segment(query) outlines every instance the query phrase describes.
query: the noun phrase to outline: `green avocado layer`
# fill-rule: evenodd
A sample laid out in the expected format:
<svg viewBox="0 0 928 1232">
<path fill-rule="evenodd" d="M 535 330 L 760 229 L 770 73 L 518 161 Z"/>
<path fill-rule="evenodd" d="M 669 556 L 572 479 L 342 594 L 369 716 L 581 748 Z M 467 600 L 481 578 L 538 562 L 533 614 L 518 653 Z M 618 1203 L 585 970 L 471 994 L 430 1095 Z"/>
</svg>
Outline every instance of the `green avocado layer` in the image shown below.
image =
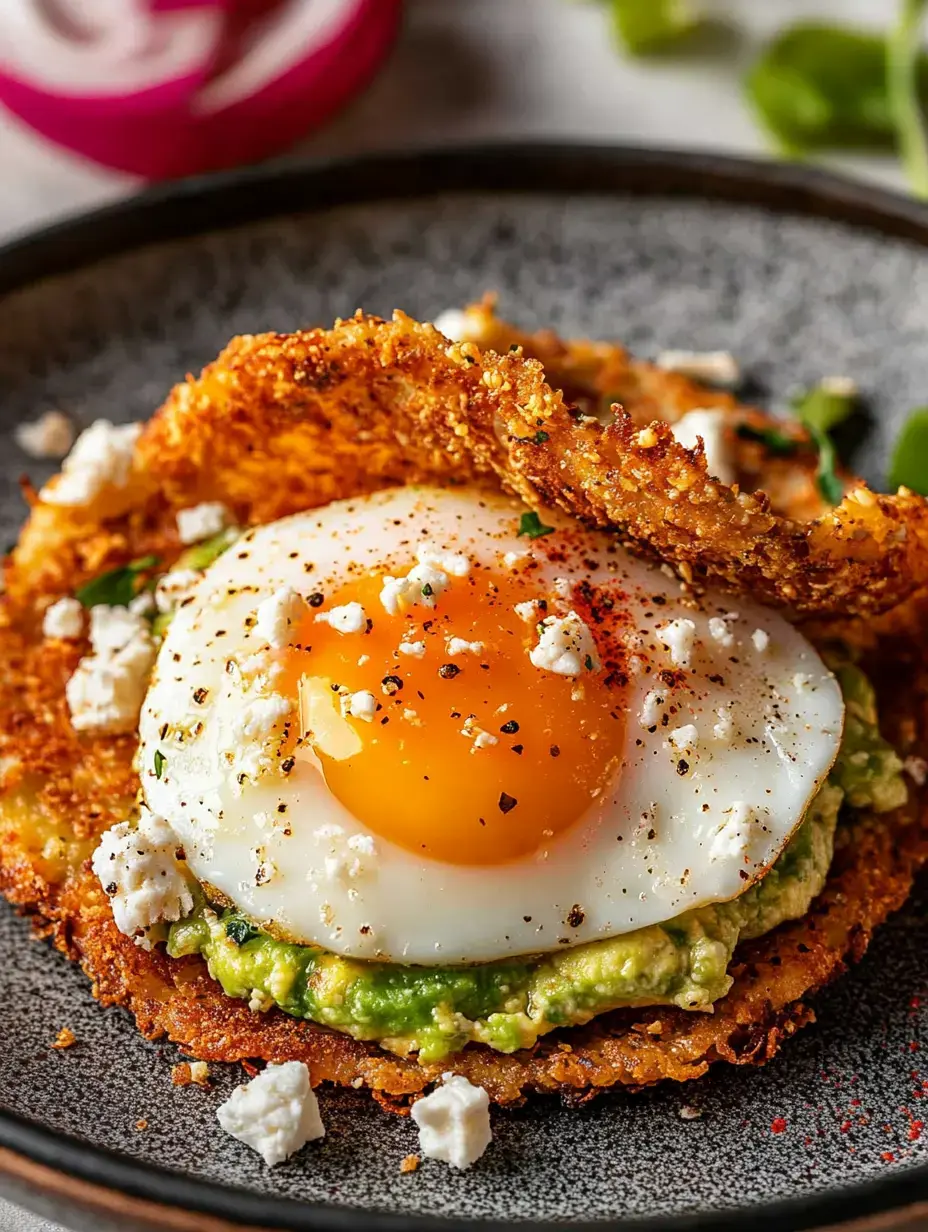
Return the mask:
<svg viewBox="0 0 928 1232">
<path fill-rule="evenodd" d="M 736 899 L 691 910 L 665 923 L 547 955 L 471 966 L 421 967 L 345 959 L 318 948 L 284 943 L 262 932 L 233 910 L 218 914 L 205 905 L 169 929 L 168 952 L 173 956 L 200 953 L 228 995 L 249 1000 L 255 1010 L 279 1008 L 404 1054 L 417 1051 L 424 1062 L 436 1061 L 475 1040 L 507 1053 L 532 1045 L 538 1037 L 557 1027 L 584 1023 L 598 1014 L 620 1007 L 669 1004 L 692 1010 L 706 1010 L 731 987 L 727 969 L 738 940 L 759 936 L 805 913 L 824 884 L 833 854 L 835 828 L 842 803 L 881 812 L 898 806 L 907 798 L 899 758 L 879 734 L 873 688 L 856 666 L 844 665 L 836 669 L 848 709 L 841 751 L 827 783 L 818 791 L 797 831 L 765 878 Z"/>
</svg>

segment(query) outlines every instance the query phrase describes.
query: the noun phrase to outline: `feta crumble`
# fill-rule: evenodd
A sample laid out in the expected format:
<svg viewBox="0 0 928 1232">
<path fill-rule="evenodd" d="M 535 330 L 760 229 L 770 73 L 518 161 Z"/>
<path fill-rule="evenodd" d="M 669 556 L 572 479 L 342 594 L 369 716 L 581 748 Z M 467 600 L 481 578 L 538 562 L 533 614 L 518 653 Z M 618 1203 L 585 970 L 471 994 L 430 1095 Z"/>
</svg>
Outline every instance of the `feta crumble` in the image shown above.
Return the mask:
<svg viewBox="0 0 928 1232">
<path fill-rule="evenodd" d="M 162 613 L 172 612 L 190 596 L 203 575 L 199 571 L 181 568 L 170 571 L 161 577 L 155 586 L 154 599 L 157 610 Z"/>
<path fill-rule="evenodd" d="M 563 617 L 548 616 L 542 623 L 539 642 L 529 653 L 530 662 L 539 669 L 566 676 L 577 676 L 586 671 L 598 671 L 600 666 L 595 644 L 590 628 L 575 611 L 571 610 Z"/>
<path fill-rule="evenodd" d="M 466 312 L 456 308 L 450 308 L 441 312 L 435 319 L 433 323 L 434 327 L 447 338 L 454 342 L 461 342 L 470 340 Z"/>
<path fill-rule="evenodd" d="M 727 706 L 723 706 L 716 709 L 717 722 L 713 726 L 713 738 L 724 743 L 729 743 L 732 738 L 734 726 L 731 708 Z"/>
<path fill-rule="evenodd" d="M 301 621 L 308 608 L 303 596 L 289 586 L 283 586 L 262 601 L 256 608 L 253 635 L 275 649 L 282 649 L 289 643 L 291 629 Z"/>
<path fill-rule="evenodd" d="M 734 646 L 734 636 L 730 624 L 738 619 L 738 615 L 734 613 L 728 613 L 722 617 L 713 617 L 709 619 L 708 624 L 709 633 L 713 640 L 725 649 Z"/>
<path fill-rule="evenodd" d="M 536 621 L 539 609 L 537 600 L 529 600 L 514 605 L 514 610 L 520 620 L 529 623 Z"/>
<path fill-rule="evenodd" d="M 124 608 L 99 605 L 91 609 L 90 620 L 91 654 L 82 658 L 66 686 L 66 696 L 74 730 L 114 733 L 133 730 L 137 725 L 156 651 L 148 623 L 143 617 Z"/>
<path fill-rule="evenodd" d="M 419 604 L 431 608 L 435 607 L 436 600 L 449 584 L 449 575 L 444 571 L 427 564 L 419 564 L 411 569 L 405 577 L 385 576 L 380 594 L 380 601 L 389 615 L 399 614 L 407 608 Z"/>
<path fill-rule="evenodd" d="M 39 459 L 63 459 L 72 447 L 75 439 L 75 430 L 69 418 L 60 411 L 53 410 L 43 413 L 35 422 L 18 424 L 14 430 L 14 438 L 18 446 L 31 457 Z"/>
<path fill-rule="evenodd" d="M 142 429 L 142 424 L 138 423 L 117 426 L 102 418 L 81 433 L 70 453 L 63 463 L 61 474 L 44 487 L 39 494 L 42 500 L 50 504 L 73 506 L 90 504 L 108 487 L 124 487 L 129 479 L 135 446 Z"/>
<path fill-rule="evenodd" d="M 469 574 L 471 567 L 471 561 L 465 554 L 452 552 L 441 549 L 429 542 L 417 548 L 416 557 L 418 564 L 437 569 L 452 577 L 463 577 Z"/>
<path fill-rule="evenodd" d="M 751 637 L 752 643 L 755 649 L 760 653 L 766 652 L 769 647 L 770 638 L 768 632 L 759 628 L 754 630 Z"/>
<path fill-rule="evenodd" d="M 737 385 L 740 380 L 740 368 L 732 354 L 727 351 L 714 351 L 702 352 L 668 349 L 660 352 L 655 361 L 657 367 L 716 385 L 730 387 Z"/>
<path fill-rule="evenodd" d="M 638 719 L 639 725 L 646 730 L 656 726 L 660 721 L 666 699 L 664 693 L 658 690 L 651 690 L 645 695 Z"/>
<path fill-rule="evenodd" d="M 457 637 L 451 637 L 446 642 L 446 649 L 449 656 L 454 657 L 463 654 L 480 654 L 484 648 L 484 643 L 480 641 L 470 641 Z"/>
<path fill-rule="evenodd" d="M 364 690 L 341 696 L 342 714 L 368 722 L 372 722 L 376 713 L 377 705 L 376 699 L 370 691 Z"/>
<path fill-rule="evenodd" d="M 423 1155 L 449 1164 L 458 1169 L 467 1169 L 481 1157 L 492 1140 L 489 1112 L 489 1098 L 484 1089 L 471 1083 L 463 1076 L 446 1073 L 442 1079 L 442 1085 L 428 1095 L 416 1101 L 412 1106 L 411 1115 L 419 1130 L 419 1144 Z"/>
<path fill-rule="evenodd" d="M 239 795 L 243 779 L 256 780 L 274 768 L 276 758 L 285 735 L 285 723 L 293 711 L 293 702 L 283 695 L 272 692 L 238 703 L 229 718 L 222 751 L 231 766 L 236 783 L 233 791 Z"/>
<path fill-rule="evenodd" d="M 423 658 L 426 652 L 426 643 L 420 640 L 409 642 L 401 642 L 398 647 L 398 653 L 407 656 L 415 658 Z"/>
<path fill-rule="evenodd" d="M 658 632 L 658 636 L 661 641 L 669 650 L 672 663 L 679 667 L 685 667 L 689 665 L 691 656 L 696 640 L 696 625 L 692 620 L 685 618 L 674 620 Z"/>
<path fill-rule="evenodd" d="M 725 818 L 712 840 L 709 853 L 711 862 L 743 858 L 746 854 L 752 840 L 752 828 L 756 820 L 755 810 L 751 805 L 743 801 L 737 801 L 726 812 Z"/>
<path fill-rule="evenodd" d="M 687 748 L 695 748 L 698 742 L 698 731 L 695 725 L 689 724 L 673 730 L 668 734 L 669 741 L 673 744 L 676 749 L 681 750 Z"/>
<path fill-rule="evenodd" d="M 177 860 L 178 840 L 165 820 L 142 805 L 137 824 L 121 822 L 104 832 L 91 860 L 93 870 L 108 896 L 116 925 L 120 932 L 135 939 L 137 945 L 146 950 L 153 948 L 148 932 L 157 923 L 179 920 L 193 909 L 193 899 L 188 882 Z"/>
<path fill-rule="evenodd" d="M 77 599 L 70 597 L 63 597 L 47 608 L 43 618 L 43 635 L 47 638 L 66 640 L 75 640 L 81 637 L 84 625 L 84 607 Z"/>
<path fill-rule="evenodd" d="M 506 552 L 503 556 L 503 564 L 506 569 L 512 571 L 522 568 L 533 559 L 533 555 L 530 549 L 524 549 L 522 550 L 511 550 Z"/>
<path fill-rule="evenodd" d="M 235 522 L 228 508 L 222 502 L 206 502 L 177 511 L 176 520 L 178 533 L 181 543 L 188 545 L 194 544 L 217 535 Z"/>
<path fill-rule="evenodd" d="M 353 634 L 361 632 L 365 628 L 367 619 L 364 607 L 358 601 L 349 603 L 335 607 L 326 612 L 318 613 L 315 617 L 316 623 L 325 623 L 341 634 Z"/>
<path fill-rule="evenodd" d="M 698 438 L 703 441 L 706 464 L 709 475 L 729 486 L 735 482 L 737 476 L 729 454 L 725 434 L 725 414 L 721 410 L 697 409 L 685 414 L 671 426 L 672 435 L 686 449 L 695 449 Z"/>
<path fill-rule="evenodd" d="M 310 1085 L 308 1068 L 303 1062 L 289 1061 L 282 1064 L 270 1064 L 247 1084 L 239 1085 L 217 1111 L 217 1118 L 223 1130 L 259 1153 L 269 1168 L 283 1162 L 308 1142 L 323 1137 L 325 1133 L 316 1096 Z"/>
</svg>

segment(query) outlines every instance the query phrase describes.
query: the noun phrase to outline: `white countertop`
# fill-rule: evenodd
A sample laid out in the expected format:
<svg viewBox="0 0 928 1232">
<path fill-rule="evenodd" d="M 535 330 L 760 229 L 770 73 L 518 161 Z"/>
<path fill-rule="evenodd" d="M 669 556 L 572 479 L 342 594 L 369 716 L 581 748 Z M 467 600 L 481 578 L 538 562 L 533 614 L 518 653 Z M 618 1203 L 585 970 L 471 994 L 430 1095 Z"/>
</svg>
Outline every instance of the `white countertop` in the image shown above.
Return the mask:
<svg viewBox="0 0 928 1232">
<path fill-rule="evenodd" d="M 807 16 L 881 26 L 894 7 L 885 0 L 717 0 L 703 6 L 735 19 L 743 32 L 737 43 L 716 59 L 629 61 L 618 55 L 610 39 L 603 7 L 590 0 L 409 0 L 405 28 L 387 66 L 367 92 L 322 132 L 306 141 L 300 152 L 306 156 L 356 153 L 366 150 L 521 138 L 582 140 L 705 149 L 758 156 L 768 154 L 767 147 L 739 92 L 739 78 L 762 39 L 780 25 Z M 38 139 L 18 122 L 0 113 L 0 241 L 48 221 L 130 194 L 140 186 L 132 178 L 97 168 Z M 845 159 L 833 165 L 902 188 L 902 176 L 890 160 Z M 0 1201 L 0 1232 L 61 1232 L 55 1227 Z"/>
</svg>

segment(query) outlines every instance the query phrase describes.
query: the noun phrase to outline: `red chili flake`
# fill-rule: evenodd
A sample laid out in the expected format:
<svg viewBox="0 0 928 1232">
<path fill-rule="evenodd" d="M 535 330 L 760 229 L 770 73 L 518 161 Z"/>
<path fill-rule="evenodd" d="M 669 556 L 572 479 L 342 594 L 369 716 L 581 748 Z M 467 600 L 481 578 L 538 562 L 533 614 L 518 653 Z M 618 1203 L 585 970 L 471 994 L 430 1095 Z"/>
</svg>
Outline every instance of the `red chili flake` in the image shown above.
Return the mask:
<svg viewBox="0 0 928 1232">
<path fill-rule="evenodd" d="M 770 1129 L 772 1133 L 779 1134 L 785 1131 L 787 1127 L 787 1121 L 782 1117 L 777 1116 L 771 1123 Z"/>
<path fill-rule="evenodd" d="M 840 1129 L 840 1133 L 847 1133 L 852 1127 L 852 1123 L 849 1119 L 841 1124 Z"/>
<path fill-rule="evenodd" d="M 859 1098 L 855 1098 L 850 1101 L 852 1107 L 860 1107 L 862 1102 Z"/>
<path fill-rule="evenodd" d="M 918 996 L 912 996 L 909 1003 L 910 1007 L 913 1011 L 919 1009 L 921 1005 L 921 998 Z"/>
<path fill-rule="evenodd" d="M 880 1157 L 883 1162 L 890 1163 L 894 1162 L 895 1157 L 892 1152 L 886 1151 L 887 1152 L 882 1152 Z"/>
<path fill-rule="evenodd" d="M 917 1141 L 920 1139 L 922 1129 L 924 1128 L 924 1122 L 920 1120 L 913 1120 L 910 1125 L 908 1133 L 908 1140 L 912 1142 Z"/>
<path fill-rule="evenodd" d="M 919 1043 L 916 1039 L 909 1042 L 908 1048 L 910 1052 L 916 1052 L 919 1048 Z"/>
</svg>

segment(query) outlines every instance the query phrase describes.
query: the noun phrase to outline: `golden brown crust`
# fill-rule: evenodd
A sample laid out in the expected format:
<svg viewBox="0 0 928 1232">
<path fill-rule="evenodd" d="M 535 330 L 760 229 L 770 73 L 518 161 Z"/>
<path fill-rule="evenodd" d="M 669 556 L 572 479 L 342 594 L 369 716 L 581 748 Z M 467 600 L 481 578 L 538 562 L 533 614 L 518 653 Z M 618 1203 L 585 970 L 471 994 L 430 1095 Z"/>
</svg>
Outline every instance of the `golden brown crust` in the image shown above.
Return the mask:
<svg viewBox="0 0 928 1232">
<path fill-rule="evenodd" d="M 733 493 L 708 479 L 701 454 L 676 446 L 663 424 L 654 425 L 655 445 L 635 440 L 642 420 L 620 414 L 609 427 L 575 422 L 562 396 L 545 385 L 540 365 L 514 354 L 484 356 L 472 345 L 450 347 L 435 331 L 400 317 L 388 324 L 360 316 L 329 331 L 239 339 L 201 377 L 177 387 L 141 437 L 132 486 L 81 512 L 37 503 L 7 573 L 8 592 L 0 608 L 0 765 L 3 769 L 1 891 L 36 916 L 60 947 L 82 962 L 102 1002 L 130 1007 L 146 1035 L 165 1034 L 202 1060 L 299 1057 L 311 1063 L 314 1081 L 364 1082 L 389 1102 L 403 1103 L 450 1065 L 426 1067 L 276 1012 L 259 1016 L 224 996 L 199 959 L 169 960 L 162 952 L 146 953 L 116 931 L 108 903 L 86 862 L 98 834 L 123 816 L 136 791 L 132 737 L 79 738 L 70 727 L 63 688 L 85 646 L 40 640 L 37 632 L 46 603 L 103 568 L 153 552 L 167 563 L 179 552 L 173 511 L 204 499 L 225 499 L 243 521 L 256 522 L 401 481 L 506 482 L 532 500 L 551 500 L 598 524 L 614 523 L 693 574 L 717 577 L 821 613 L 865 611 L 903 599 L 924 577 L 924 503 L 910 497 L 851 501 L 811 525 L 779 516 L 762 497 Z M 453 1064 L 506 1104 L 535 1089 L 581 1099 L 605 1086 L 697 1077 L 714 1059 L 760 1063 L 812 1015 L 803 999 L 861 953 L 873 928 L 906 897 L 914 870 L 928 855 L 928 819 L 912 804 L 907 815 L 867 819 L 839 853 L 825 892 L 806 918 L 738 950 L 733 990 L 710 1016 L 667 1010 L 619 1012 L 547 1038 L 533 1049 L 507 1057 L 478 1046 L 467 1049 Z M 928 688 L 919 648 L 928 604 L 914 600 L 881 619 L 902 666 L 896 676 L 865 621 L 849 621 L 841 631 L 877 657 L 877 680 L 889 690 L 901 748 L 923 749 Z M 526 442 L 540 428 L 549 435 L 541 445 Z M 690 383 L 678 396 L 697 397 Z"/>
</svg>

